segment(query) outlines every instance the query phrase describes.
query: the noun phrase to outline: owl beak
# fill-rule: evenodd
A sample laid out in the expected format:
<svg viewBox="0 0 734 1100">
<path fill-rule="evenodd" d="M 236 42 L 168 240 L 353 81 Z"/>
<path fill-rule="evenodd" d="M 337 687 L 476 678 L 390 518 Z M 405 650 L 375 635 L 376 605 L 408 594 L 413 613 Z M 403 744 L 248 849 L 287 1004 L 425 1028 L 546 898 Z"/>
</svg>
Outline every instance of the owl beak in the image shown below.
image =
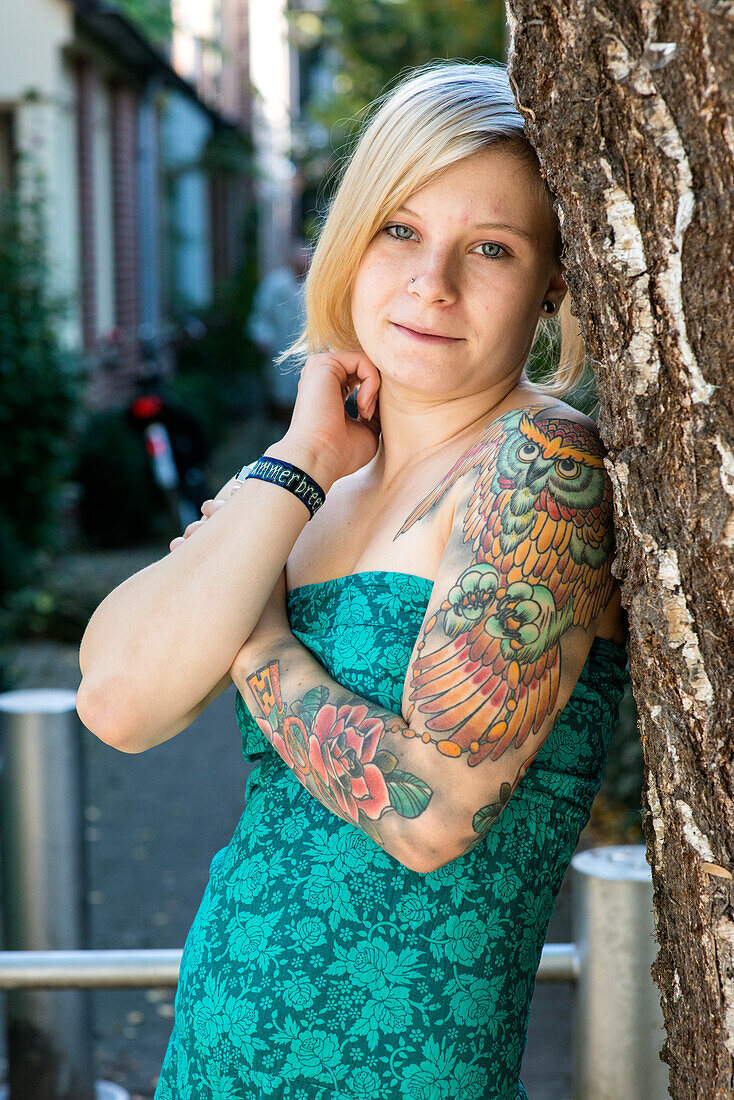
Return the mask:
<svg viewBox="0 0 734 1100">
<path fill-rule="evenodd" d="M 541 458 L 537 458 L 530 463 L 526 473 L 526 487 L 534 490 L 540 486 L 547 476 L 548 470 L 548 465 L 547 461 Z"/>
</svg>

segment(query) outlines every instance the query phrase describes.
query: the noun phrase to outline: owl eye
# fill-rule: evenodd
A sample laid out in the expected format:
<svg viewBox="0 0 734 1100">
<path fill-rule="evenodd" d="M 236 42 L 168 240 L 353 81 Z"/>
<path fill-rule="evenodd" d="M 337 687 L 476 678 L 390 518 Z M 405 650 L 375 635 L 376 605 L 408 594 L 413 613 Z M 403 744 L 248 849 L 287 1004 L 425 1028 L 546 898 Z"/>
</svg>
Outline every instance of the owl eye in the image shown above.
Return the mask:
<svg viewBox="0 0 734 1100">
<path fill-rule="evenodd" d="M 579 468 L 579 464 L 574 460 L 568 457 L 559 460 L 556 464 L 556 470 L 560 476 L 566 479 L 571 479 L 577 476 Z"/>
<path fill-rule="evenodd" d="M 525 442 L 518 447 L 516 454 L 516 456 L 519 461 L 526 462 L 531 462 L 539 453 L 539 447 L 537 444 L 530 442 Z"/>
</svg>

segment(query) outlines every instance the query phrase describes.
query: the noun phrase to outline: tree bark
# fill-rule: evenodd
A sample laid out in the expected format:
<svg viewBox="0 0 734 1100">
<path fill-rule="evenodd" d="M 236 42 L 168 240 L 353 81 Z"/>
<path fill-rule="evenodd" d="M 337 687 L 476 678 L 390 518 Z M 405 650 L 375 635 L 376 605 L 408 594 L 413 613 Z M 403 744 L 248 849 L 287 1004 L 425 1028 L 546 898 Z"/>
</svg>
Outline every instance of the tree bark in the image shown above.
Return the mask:
<svg viewBox="0 0 734 1100">
<path fill-rule="evenodd" d="M 660 991 L 667 1036 L 661 1057 L 670 1067 L 670 1092 L 674 1098 L 734 1097 L 734 725 L 732 718 L 734 635 L 734 404 L 730 389 L 734 307 L 734 17 L 731 0 L 627 0 L 626 4 L 577 0 L 506 0 L 510 33 L 508 69 L 527 131 L 558 203 L 572 311 L 579 321 L 598 381 L 600 433 L 609 453 L 605 463 L 614 484 L 617 554 L 612 572 L 622 581 L 622 603 L 628 614 L 630 667 L 645 759 L 643 823 L 653 878 L 658 955 L 651 972 Z"/>
</svg>

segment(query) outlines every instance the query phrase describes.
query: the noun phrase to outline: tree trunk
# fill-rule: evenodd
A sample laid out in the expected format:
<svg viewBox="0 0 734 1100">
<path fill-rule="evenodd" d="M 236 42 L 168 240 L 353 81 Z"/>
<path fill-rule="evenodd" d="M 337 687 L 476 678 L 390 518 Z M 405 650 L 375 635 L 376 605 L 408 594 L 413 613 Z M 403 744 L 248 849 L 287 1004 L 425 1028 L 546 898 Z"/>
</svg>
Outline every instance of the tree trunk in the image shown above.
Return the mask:
<svg viewBox="0 0 734 1100">
<path fill-rule="evenodd" d="M 630 667 L 645 759 L 643 823 L 653 878 L 658 955 L 651 973 L 659 987 L 667 1034 L 661 1058 L 670 1066 L 670 1092 L 674 1098 L 734 1097 L 734 733 L 732 719 L 734 632 L 734 405 L 729 384 L 734 326 L 734 22 L 730 0 L 606 3 L 507 0 L 510 37 L 508 66 L 518 105 L 556 200 L 566 249 L 566 274 L 572 306 L 596 370 L 600 403 L 599 426 L 614 487 L 617 554 L 612 573 L 620 579 L 630 628 Z"/>
</svg>

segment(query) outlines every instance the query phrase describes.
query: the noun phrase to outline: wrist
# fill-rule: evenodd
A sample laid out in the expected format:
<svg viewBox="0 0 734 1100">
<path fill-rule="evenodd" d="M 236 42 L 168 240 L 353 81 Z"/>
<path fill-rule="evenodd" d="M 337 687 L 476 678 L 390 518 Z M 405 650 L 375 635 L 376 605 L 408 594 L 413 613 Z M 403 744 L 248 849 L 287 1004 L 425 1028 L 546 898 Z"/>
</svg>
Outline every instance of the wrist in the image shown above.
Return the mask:
<svg viewBox="0 0 734 1100">
<path fill-rule="evenodd" d="M 314 447 L 294 438 L 290 438 L 287 433 L 282 439 L 267 449 L 264 453 L 264 457 L 279 459 L 288 462 L 304 471 L 319 485 L 326 494 L 340 475 L 335 468 L 334 461 Z"/>
</svg>

